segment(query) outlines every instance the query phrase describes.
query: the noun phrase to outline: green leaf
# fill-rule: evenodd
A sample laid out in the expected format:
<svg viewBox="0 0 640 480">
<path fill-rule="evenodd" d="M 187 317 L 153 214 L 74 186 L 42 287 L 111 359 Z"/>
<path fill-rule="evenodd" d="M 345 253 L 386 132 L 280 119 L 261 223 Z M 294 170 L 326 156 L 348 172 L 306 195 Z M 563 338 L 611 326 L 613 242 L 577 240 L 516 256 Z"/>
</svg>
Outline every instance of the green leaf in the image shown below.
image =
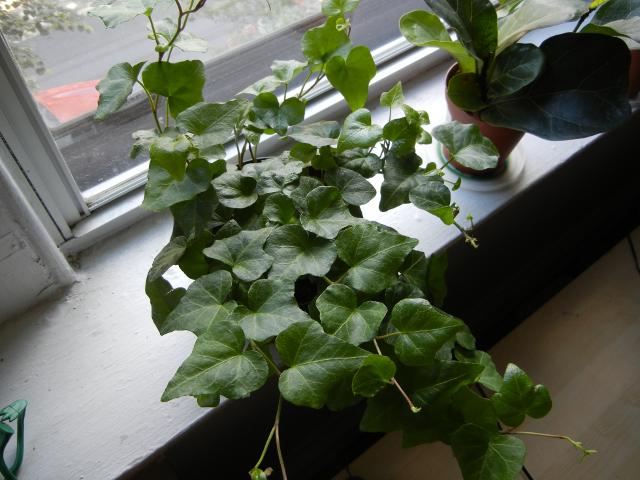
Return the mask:
<svg viewBox="0 0 640 480">
<path fill-rule="evenodd" d="M 112 2 L 94 7 L 89 10 L 88 14 L 101 19 L 107 28 L 113 28 L 120 24 L 131 20 L 140 15 L 150 15 L 158 1 L 156 0 L 114 0 Z"/>
<path fill-rule="evenodd" d="M 323 0 L 322 5 L 322 12 L 324 16 L 330 17 L 339 16 L 343 16 L 347 13 L 352 12 L 357 9 L 360 3 L 360 0 Z"/>
<path fill-rule="evenodd" d="M 478 364 L 449 361 L 440 361 L 436 360 L 429 368 L 421 368 L 413 371 L 413 378 L 411 382 L 413 389 L 412 398 L 416 404 L 423 406 L 428 405 L 439 399 L 446 398 L 460 390 L 461 388 L 475 383 L 483 370 L 483 366 Z"/>
<path fill-rule="evenodd" d="M 292 200 L 284 194 L 276 193 L 277 194 L 270 195 L 265 202 L 263 213 L 271 222 L 277 223 L 285 225 L 297 222 L 297 218 L 295 206 Z"/>
<path fill-rule="evenodd" d="M 218 145 L 223 144 L 233 136 L 234 132 L 234 128 L 241 120 L 245 116 L 250 104 L 245 100 L 235 99 L 224 103 L 199 103 L 185 110 L 177 117 L 176 122 L 177 126 L 184 132 L 188 132 L 200 138 L 200 141 L 204 142 L 208 145 Z"/>
<path fill-rule="evenodd" d="M 351 50 L 346 59 L 339 56 L 334 57 L 327 63 L 325 71 L 328 80 L 344 97 L 351 109 L 354 111 L 364 107 L 368 98 L 368 94 L 369 84 L 376 74 L 376 66 L 370 51 L 366 46 L 357 46 Z"/>
<path fill-rule="evenodd" d="M 494 363 L 490 355 L 485 352 L 476 350 L 472 352 L 456 350 L 456 360 L 463 362 L 468 362 L 482 365 L 484 369 L 478 380 L 479 383 L 495 392 L 499 391 L 503 384 L 503 380 L 501 376 L 498 372 Z"/>
<path fill-rule="evenodd" d="M 386 386 L 390 383 L 396 371 L 396 366 L 389 357 L 377 355 L 372 355 L 364 360 L 362 365 L 358 370 L 355 375 L 352 382 L 352 389 L 354 394 L 366 397 L 373 397 L 381 391 Z"/>
<path fill-rule="evenodd" d="M 465 48 L 460 42 L 452 40 L 447 30 L 438 16 L 423 10 L 416 10 L 403 15 L 400 20 L 400 30 L 404 37 L 411 43 L 417 46 L 439 48 L 446 51 L 455 58 L 460 66 L 460 72 L 474 72 L 476 67 L 474 58 Z"/>
<path fill-rule="evenodd" d="M 289 129 L 287 136 L 301 143 L 311 145 L 317 148 L 334 145 L 338 142 L 338 138 L 340 134 L 340 127 L 338 123 L 334 121 L 323 121 L 310 124 L 294 126 Z"/>
<path fill-rule="evenodd" d="M 371 114 L 367 109 L 360 109 L 347 116 L 344 123 L 344 127 L 340 135 L 337 148 L 339 153 L 356 148 L 368 148 L 375 145 L 381 140 L 383 133 L 383 129 L 376 125 L 372 125 Z"/>
<path fill-rule="evenodd" d="M 183 135 L 179 135 L 176 137 L 171 137 L 163 136 L 157 137 L 150 143 L 150 155 L 151 161 L 162 167 L 176 180 L 182 180 L 185 175 L 187 160 L 191 149 L 191 145 L 187 138 Z"/>
<path fill-rule="evenodd" d="M 337 163 L 344 168 L 358 172 L 365 178 L 370 178 L 379 173 L 383 166 L 383 160 L 377 155 L 373 154 L 369 154 L 367 150 L 349 150 L 336 158 Z"/>
<path fill-rule="evenodd" d="M 345 285 L 339 284 L 332 284 L 316 299 L 316 306 L 320 314 L 320 320 L 326 332 L 354 345 L 358 345 L 373 340 L 387 312 L 386 306 L 380 302 L 370 301 L 359 304 L 355 291 Z"/>
<path fill-rule="evenodd" d="M 272 131 L 277 133 L 282 136 L 286 135 L 289 126 L 298 124 L 304 120 L 305 112 L 305 103 L 296 97 L 292 97 L 285 100 L 280 104 L 277 97 L 272 92 L 266 92 L 258 95 L 253 102 L 253 108 L 250 114 L 250 118 L 257 128 L 266 130 L 268 133 Z"/>
<path fill-rule="evenodd" d="M 351 380 L 366 358 L 371 355 L 369 352 L 325 333 L 317 322 L 311 321 L 297 324 L 290 327 L 279 335 L 276 340 L 276 346 L 283 362 L 290 367 L 281 374 L 279 381 L 279 389 L 285 399 L 298 406 L 305 406 L 318 409 L 323 407 L 328 401 L 332 390 L 345 379 Z"/>
<path fill-rule="evenodd" d="M 408 282 L 420 289 L 427 298 L 435 305 L 439 307 L 443 304 L 447 293 L 447 289 L 445 276 L 448 265 L 448 261 L 446 253 L 438 254 L 433 254 L 428 260 L 423 252 L 413 251 L 407 258 L 402 269 L 402 275 Z"/>
<path fill-rule="evenodd" d="M 190 331 L 199 336 L 208 330 L 213 323 L 222 321 L 227 319 L 236 306 L 234 301 L 226 302 L 232 286 L 232 278 L 228 271 L 221 270 L 201 277 L 191 284 L 177 306 L 168 317 L 159 332 L 163 335 L 170 332 L 184 330 Z"/>
<path fill-rule="evenodd" d="M 332 56 L 341 54 L 349 49 L 351 44 L 348 36 L 346 32 L 337 28 L 337 17 L 332 17 L 327 19 L 324 25 L 310 29 L 303 35 L 301 43 L 302 51 L 307 60 L 312 64 L 325 64 Z"/>
<path fill-rule="evenodd" d="M 597 10 L 591 22 L 587 27 L 594 26 L 611 29 L 618 35 L 629 37 L 636 42 L 640 42 L 640 3 L 636 0 L 609 0 Z"/>
<path fill-rule="evenodd" d="M 430 305 L 428 301 L 421 299 L 405 299 L 396 304 L 392 312 L 390 322 L 395 330 L 391 334 L 396 355 L 405 364 L 411 366 L 419 366 L 432 364 L 437 353 L 445 344 L 455 338 L 456 333 L 462 329 L 462 322 L 458 319 L 447 314 Z"/>
<path fill-rule="evenodd" d="M 252 231 L 246 230 L 242 231 L 236 235 L 220 240 L 216 240 L 212 245 L 204 250 L 204 254 L 208 257 L 219 261 L 232 268 L 233 273 L 241 280 L 247 282 L 251 282 L 261 277 L 271 266 L 274 259 L 263 250 L 263 246 L 272 231 L 271 227 L 259 230 Z"/>
<path fill-rule="evenodd" d="M 379 208 L 384 212 L 409 202 L 409 192 L 418 185 L 428 180 L 419 170 L 422 160 L 415 152 L 405 155 L 399 155 L 392 150 L 387 156 L 384 167 L 384 181 L 381 187 L 381 196 Z"/>
<path fill-rule="evenodd" d="M 196 104 L 203 101 L 202 91 L 206 80 L 203 63 L 198 60 L 188 60 L 176 63 L 158 62 L 149 64 L 142 72 L 143 83 L 149 92 L 158 94 L 167 98 L 171 115 L 175 118 L 183 111 Z"/>
<path fill-rule="evenodd" d="M 161 211 L 174 205 L 192 199 L 209 188 L 209 183 L 211 179 L 211 173 L 210 166 L 206 160 L 198 159 L 191 161 L 182 180 L 177 180 L 164 168 L 156 163 L 152 159 L 149 166 L 148 181 L 145 189 L 144 200 L 142 206 L 148 210 L 157 211 Z"/>
<path fill-rule="evenodd" d="M 352 170 L 344 168 L 338 168 L 325 173 L 325 182 L 329 185 L 338 188 L 345 202 L 352 205 L 364 205 L 376 196 L 376 189 L 360 174 Z"/>
<path fill-rule="evenodd" d="M 487 106 L 484 100 L 484 95 L 483 88 L 481 84 L 481 77 L 475 73 L 459 73 L 449 80 L 447 87 L 447 95 L 453 103 L 465 111 L 476 112 L 483 109 Z"/>
<path fill-rule="evenodd" d="M 542 418 L 550 411 L 552 404 L 549 392 L 543 385 L 535 385 L 527 374 L 514 364 L 509 364 L 506 370 L 503 383 L 500 389 L 491 399 L 493 405 L 498 416 L 502 422 L 511 427 L 516 427 L 523 423 L 526 415 L 535 418 Z"/>
<path fill-rule="evenodd" d="M 458 39 L 473 56 L 488 63 L 496 52 L 498 40 L 498 26 L 496 9 L 489 0 L 468 0 L 464 1 L 454 0 L 424 0 L 437 16 L 444 20 L 458 35 Z"/>
<path fill-rule="evenodd" d="M 245 338 L 241 328 L 232 322 L 228 321 L 220 321 L 212 324 L 210 329 L 197 339 L 192 353 L 180 367 L 168 385 L 162 396 L 162 401 L 168 401 L 183 396 L 221 395 L 230 399 L 246 398 L 254 391 L 258 390 L 266 381 L 269 371 L 266 361 L 257 351 L 244 351 Z"/>
<path fill-rule="evenodd" d="M 339 234 L 336 241 L 339 256 L 350 268 L 343 278 L 343 283 L 357 290 L 367 293 L 377 293 L 388 287 L 396 280 L 398 270 L 405 258 L 417 244 L 417 240 L 386 230 L 380 229 L 372 224 L 365 223 L 348 228 Z"/>
<path fill-rule="evenodd" d="M 530 31 L 561 24 L 578 18 L 587 12 L 589 7 L 583 0 L 527 0 L 526 2 L 522 2 L 514 12 L 502 19 L 499 29 L 497 54 L 501 52 L 516 42 Z"/>
<path fill-rule="evenodd" d="M 243 175 L 240 171 L 232 171 L 225 173 L 213 180 L 213 185 L 216 191 L 220 203 L 228 208 L 240 209 L 248 207 L 254 204 L 258 199 L 257 187 L 258 183 L 255 178 Z"/>
<path fill-rule="evenodd" d="M 100 81 L 96 87 L 100 95 L 97 109 L 95 115 L 95 120 L 103 120 L 121 108 L 131 93 L 134 85 L 138 78 L 139 73 L 145 62 L 141 62 L 133 66 L 128 63 L 121 63 L 114 66 L 109 70 L 105 78 Z"/>
<path fill-rule="evenodd" d="M 503 51 L 495 60 L 493 67 L 490 71 L 488 87 L 488 94 L 489 98 L 495 98 L 509 95 L 517 92 L 533 82 L 541 73 L 544 67 L 545 61 L 544 55 L 540 49 L 534 45 L 530 44 L 514 44 Z"/>
<path fill-rule="evenodd" d="M 471 124 L 464 124 L 455 121 L 435 127 L 432 132 L 433 136 L 446 147 L 450 155 L 459 163 L 469 168 L 476 170 L 483 170 L 496 167 L 499 159 L 499 153 L 491 141 L 482 135 L 478 126 Z"/>
<path fill-rule="evenodd" d="M 198 406 L 204 408 L 212 408 L 217 407 L 220 403 L 220 395 L 199 395 L 195 397 L 197 401 Z"/>
<path fill-rule="evenodd" d="M 187 242 L 184 236 L 179 236 L 171 239 L 169 243 L 163 247 L 153 260 L 152 265 L 147 275 L 147 281 L 154 281 L 161 278 L 163 274 L 173 266 L 177 264 L 187 248 Z"/>
<path fill-rule="evenodd" d="M 285 84 L 290 83 L 295 78 L 302 73 L 307 66 L 307 62 L 301 62 L 297 60 L 275 60 L 271 66 L 273 76 Z"/>
<path fill-rule="evenodd" d="M 218 204 L 218 200 L 214 190 L 211 185 L 206 191 L 187 201 L 176 204 L 171 207 L 171 211 L 177 227 L 180 229 L 182 234 L 188 239 L 193 239 L 199 237 L 208 225 Z"/>
<path fill-rule="evenodd" d="M 208 42 L 186 31 L 182 31 L 173 42 L 173 46 L 185 52 L 191 52 L 206 53 L 208 49 Z M 171 18 L 166 18 L 155 22 L 155 30 L 159 43 L 166 46 L 173 38 L 177 31 L 177 25 Z M 153 38 L 153 32 L 150 32 L 151 38 Z"/>
<path fill-rule="evenodd" d="M 522 469 L 525 455 L 525 446 L 521 440 L 512 436 L 504 435 L 493 432 L 473 424 L 467 424 L 456 431 L 452 438 L 452 447 L 465 480 L 515 480 Z"/>
<path fill-rule="evenodd" d="M 232 314 L 231 320 L 241 325 L 248 339 L 260 342 L 277 335 L 295 323 L 304 322 L 310 319 L 306 313 L 299 308 L 294 297 L 294 287 L 292 282 L 268 279 L 255 281 L 248 291 L 246 307 L 240 304 Z"/>
<path fill-rule="evenodd" d="M 297 187 L 290 192 L 290 197 L 294 202 L 296 206 L 300 209 L 306 208 L 306 199 L 308 194 L 315 189 L 324 185 L 320 181 L 315 178 L 306 176 L 302 176 L 299 180 L 299 183 Z"/>
<path fill-rule="evenodd" d="M 612 129 L 626 120 L 630 114 L 628 98 L 628 82 L 629 50 L 621 40 L 603 35 L 582 33 L 565 33 L 548 38 L 540 47 L 546 58 L 546 67 L 538 79 L 521 91 L 509 96 L 494 100 L 490 106 L 481 113 L 481 119 L 491 124 L 528 132 L 548 140 L 563 140 L 586 137 Z"/>
<path fill-rule="evenodd" d="M 405 99 L 404 95 L 401 81 L 399 81 L 388 91 L 383 93 L 380 98 L 380 106 L 385 107 L 391 108 L 398 107 L 405 103 Z"/>
<path fill-rule="evenodd" d="M 174 289 L 168 281 L 161 277 L 151 280 L 148 279 L 145 285 L 145 292 L 150 301 L 151 307 L 151 315 L 154 322 L 159 331 L 163 329 L 166 321 L 170 313 L 175 309 L 186 292 L 185 288 L 180 288 Z"/>
<path fill-rule="evenodd" d="M 411 202 L 419 208 L 424 210 L 441 219 L 445 225 L 452 225 L 458 212 L 457 208 L 451 204 L 451 193 L 448 187 L 440 181 L 433 180 L 422 183 L 411 190 L 409 197 Z"/>
<path fill-rule="evenodd" d="M 351 215 L 347 206 L 342 200 L 340 192 L 336 187 L 328 186 L 322 186 L 316 188 L 307 195 L 306 200 L 306 211 L 300 216 L 300 221 L 304 229 L 321 237 L 329 239 L 334 239 L 342 229 L 358 222 L 359 220 Z"/>
<path fill-rule="evenodd" d="M 272 268 L 269 274 L 269 278 L 295 281 L 302 275 L 310 274 L 319 277 L 326 275 L 329 271 L 337 256 L 335 244 L 328 240 L 317 237 L 307 232 L 300 225 L 286 225 L 276 229 L 267 240 L 265 250 L 274 260 Z"/>
</svg>

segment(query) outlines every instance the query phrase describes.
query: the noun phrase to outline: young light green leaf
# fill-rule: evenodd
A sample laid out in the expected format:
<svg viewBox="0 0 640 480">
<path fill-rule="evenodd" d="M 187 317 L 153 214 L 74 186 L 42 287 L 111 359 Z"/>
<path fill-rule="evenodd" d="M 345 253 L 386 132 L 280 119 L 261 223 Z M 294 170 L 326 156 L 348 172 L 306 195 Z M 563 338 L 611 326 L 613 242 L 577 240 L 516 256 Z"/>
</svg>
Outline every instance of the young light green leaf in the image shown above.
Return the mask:
<svg viewBox="0 0 640 480">
<path fill-rule="evenodd" d="M 353 226 L 340 233 L 336 240 L 339 256 L 350 268 L 343 278 L 343 283 L 357 290 L 367 293 L 377 293 L 388 287 L 396 280 L 398 270 L 405 258 L 417 244 L 417 240 L 386 230 L 380 229 L 372 224 L 365 223 Z"/>
<path fill-rule="evenodd" d="M 279 335 L 276 340 L 276 346 L 283 362 L 290 367 L 281 374 L 279 381 L 279 389 L 284 398 L 295 405 L 320 409 L 328 402 L 331 392 L 345 379 L 351 380 L 365 358 L 371 355 L 368 351 L 359 348 L 324 332 L 319 324 L 313 320 L 293 325 Z"/>
<path fill-rule="evenodd" d="M 150 63 L 142 72 L 142 80 L 144 85 L 149 92 L 158 94 L 167 98 L 171 115 L 175 118 L 183 111 L 196 104 L 203 101 L 202 91 L 206 80 L 204 72 L 204 64 L 198 60 L 188 60 L 176 63 L 162 62 Z"/>
<path fill-rule="evenodd" d="M 384 212 L 409 202 L 409 194 L 412 189 L 430 179 L 418 171 L 423 160 L 414 152 L 404 155 L 399 155 L 393 150 L 387 155 L 384 167 L 384 181 L 381 187 L 381 196 L 379 208 Z"/>
<path fill-rule="evenodd" d="M 145 190 L 144 199 L 142 207 L 152 211 L 161 211 L 181 202 L 187 201 L 192 199 L 209 188 L 209 183 L 211 179 L 211 172 L 210 167 L 207 161 L 202 159 L 197 159 L 192 161 L 186 169 L 186 173 L 181 180 L 177 180 L 164 168 L 152 160 L 149 167 L 148 180 Z"/>
<path fill-rule="evenodd" d="M 158 0 L 114 0 L 113 2 L 95 6 L 88 11 L 88 15 L 90 15 L 101 19 L 107 28 L 113 28 L 120 24 L 131 20 L 140 15 L 150 15 Z"/>
<path fill-rule="evenodd" d="M 307 66 L 307 62 L 301 62 L 297 60 L 275 60 L 271 66 L 273 76 L 279 80 L 284 84 L 288 84 L 289 83 L 304 71 Z"/>
<path fill-rule="evenodd" d="M 440 181 L 432 180 L 420 184 L 411 190 L 409 196 L 411 202 L 420 209 L 424 210 L 441 219 L 445 225 L 452 225 L 458 212 L 457 208 L 451 204 L 451 193 L 449 188 Z"/>
<path fill-rule="evenodd" d="M 338 123 L 334 121 L 322 121 L 316 123 L 294 126 L 289 129 L 287 136 L 301 143 L 311 145 L 318 148 L 326 146 L 330 146 L 334 145 L 338 142 L 338 138 L 340 134 L 340 127 Z"/>
<path fill-rule="evenodd" d="M 276 193 L 268 196 L 262 213 L 272 222 L 285 225 L 297 222 L 295 205 L 291 199 L 285 195 L 280 193 Z"/>
<path fill-rule="evenodd" d="M 448 342 L 455 338 L 456 333 L 462 329 L 462 322 L 458 319 L 438 310 L 423 299 L 406 299 L 399 302 L 393 309 L 390 322 L 394 329 L 391 339 L 397 356 L 404 364 L 412 366 L 419 366 L 432 364 L 437 352 Z"/>
<path fill-rule="evenodd" d="M 265 247 L 266 252 L 274 258 L 273 266 L 269 273 L 269 278 L 295 281 L 302 275 L 310 274 L 319 277 L 326 275 L 329 271 L 337 256 L 335 244 L 330 241 L 313 235 L 307 232 L 299 225 L 285 225 L 277 229 L 270 235 Z"/>
<path fill-rule="evenodd" d="M 329 17 L 324 25 L 310 29 L 304 35 L 301 42 L 302 50 L 304 55 L 310 64 L 325 64 L 332 56 L 347 52 L 351 45 L 350 40 L 346 32 L 337 28 L 337 17 Z"/>
<path fill-rule="evenodd" d="M 405 99 L 404 95 L 401 81 L 399 81 L 388 91 L 383 93 L 380 98 L 380 106 L 390 108 L 398 107 L 405 103 Z"/>
<path fill-rule="evenodd" d="M 347 13 L 352 12 L 357 9 L 360 3 L 360 0 L 323 0 L 322 5 L 322 14 L 328 17 L 343 16 Z"/>
<path fill-rule="evenodd" d="M 245 115 L 250 105 L 248 101 L 240 99 L 235 99 L 224 103 L 199 103 L 183 111 L 176 119 L 176 124 L 182 131 L 187 132 L 199 137 L 209 145 L 218 145 L 223 144 L 233 136 L 234 128 Z"/>
<path fill-rule="evenodd" d="M 369 83 L 374 77 L 376 73 L 376 66 L 370 51 L 366 46 L 357 46 L 350 51 L 346 59 L 340 56 L 336 56 L 329 60 L 325 70 L 327 78 L 332 85 L 341 93 L 352 110 L 355 111 L 365 106 L 368 96 Z"/>
<path fill-rule="evenodd" d="M 452 438 L 452 447 L 465 480 L 514 480 L 522 469 L 525 455 L 525 446 L 521 440 L 515 437 L 497 433 L 473 424 L 467 424 L 456 431 Z"/>
<path fill-rule="evenodd" d="M 175 309 L 171 313 L 160 331 L 162 335 L 174 331 L 185 330 L 190 331 L 199 336 L 208 330 L 213 323 L 226 320 L 237 305 L 234 301 L 226 302 L 232 286 L 232 278 L 230 272 L 220 270 L 199 278 L 189 286 L 185 295 Z"/>
<path fill-rule="evenodd" d="M 355 291 L 345 285 L 339 284 L 332 284 L 316 299 L 316 306 L 320 314 L 320 320 L 326 332 L 354 345 L 358 345 L 373 340 L 387 312 L 386 306 L 380 302 L 370 301 L 359 304 Z"/>
<path fill-rule="evenodd" d="M 204 250 L 204 254 L 208 257 L 219 261 L 232 268 L 233 273 L 241 280 L 247 282 L 251 282 L 261 277 L 271 266 L 274 259 L 263 250 L 263 245 L 273 230 L 270 228 L 265 228 L 253 231 L 247 230 L 242 231 L 236 235 L 220 240 L 216 240 L 212 245 Z"/>
<path fill-rule="evenodd" d="M 206 53 L 208 49 L 208 42 L 204 39 L 198 37 L 191 33 L 183 30 L 173 41 L 173 46 L 185 52 L 191 52 Z M 155 31 L 161 45 L 167 45 L 173 38 L 177 31 L 177 25 L 171 18 L 166 18 L 155 22 Z M 153 39 L 153 32 L 151 31 L 150 35 Z"/>
<path fill-rule="evenodd" d="M 496 167 L 499 159 L 499 154 L 496 148 L 491 141 L 482 135 L 478 127 L 472 124 L 464 124 L 455 121 L 435 127 L 432 132 L 433 136 L 446 147 L 450 155 L 459 163 L 469 168 L 476 170 L 482 170 Z"/>
<path fill-rule="evenodd" d="M 219 202 L 223 205 L 230 208 L 239 209 L 245 208 L 254 204 L 258 199 L 258 194 L 257 189 L 258 183 L 256 179 L 245 175 L 238 171 L 231 171 L 223 174 L 216 178 L 212 182 L 218 196 Z"/>
<path fill-rule="evenodd" d="M 105 78 L 100 81 L 96 87 L 100 95 L 97 109 L 95 115 L 95 120 L 103 120 L 121 108 L 124 104 L 131 93 L 134 85 L 138 78 L 139 73 L 145 62 L 141 62 L 133 66 L 128 63 L 121 63 L 114 66 L 109 70 Z"/>
<path fill-rule="evenodd" d="M 508 426 L 516 427 L 523 423 L 526 415 L 535 418 L 542 418 L 550 411 L 552 404 L 549 392 L 543 385 L 535 385 L 527 374 L 514 364 L 509 364 L 506 370 L 503 383 L 500 389 L 491 399 L 493 405 L 500 420 Z"/>
<path fill-rule="evenodd" d="M 198 338 L 195 344 L 193 352 L 180 367 L 168 385 L 162 396 L 162 401 L 168 401 L 183 396 L 221 395 L 230 399 L 246 398 L 254 391 L 260 388 L 266 381 L 269 371 L 266 361 L 257 351 L 244 351 L 245 337 L 240 326 L 230 321 L 213 322 L 210 329 Z"/>
<path fill-rule="evenodd" d="M 289 126 L 296 125 L 304 120 L 305 110 L 305 103 L 294 96 L 285 100 L 280 104 L 277 97 L 272 92 L 266 92 L 258 95 L 253 102 L 253 107 L 249 115 L 250 120 L 259 128 L 268 132 L 275 132 L 282 136 L 286 135 Z"/>
<path fill-rule="evenodd" d="M 325 177 L 325 182 L 329 185 L 338 188 L 345 202 L 352 205 L 364 205 L 376 196 L 376 189 L 361 175 L 355 171 L 349 169 L 339 168 L 326 172 Z"/>
<path fill-rule="evenodd" d="M 381 391 L 386 386 L 390 383 L 396 371 L 396 366 L 389 357 L 377 355 L 372 355 L 364 360 L 362 365 L 355 374 L 352 383 L 353 394 L 365 397 L 373 397 Z"/>
<path fill-rule="evenodd" d="M 465 48 L 460 42 L 452 40 L 441 20 L 435 15 L 424 10 L 415 10 L 402 16 L 400 20 L 400 30 L 404 37 L 411 43 L 417 46 L 439 48 L 446 51 L 457 60 L 460 67 L 460 72 L 474 72 L 476 67 L 474 58 Z"/>
<path fill-rule="evenodd" d="M 334 239 L 342 229 L 358 222 L 359 220 L 351 215 L 347 206 L 343 201 L 341 197 L 340 192 L 336 187 L 328 186 L 322 186 L 316 188 L 307 195 L 306 200 L 306 211 L 301 215 L 300 220 L 301 224 L 304 229 L 321 237 L 328 239 Z"/>
<path fill-rule="evenodd" d="M 517 43 L 509 47 L 496 57 L 493 67 L 490 71 L 488 87 L 487 93 L 490 98 L 495 98 L 508 95 L 515 93 L 533 82 L 539 76 L 543 69 L 545 63 L 545 59 L 544 55 L 540 49 L 534 45 L 530 44 L 521 44 Z"/>
<path fill-rule="evenodd" d="M 307 314 L 299 308 L 294 297 L 294 287 L 293 282 L 267 279 L 257 281 L 250 287 L 247 297 L 247 304 L 238 306 L 231 316 L 231 320 L 241 325 L 247 338 L 260 342 L 277 335 L 295 323 L 304 322 L 310 320 Z"/>
<path fill-rule="evenodd" d="M 376 125 L 372 125 L 371 114 L 367 109 L 360 109 L 349 115 L 345 120 L 343 129 L 340 134 L 337 148 L 339 153 L 358 148 L 368 148 L 374 146 L 382 137 L 383 133 L 383 129 Z"/>
</svg>

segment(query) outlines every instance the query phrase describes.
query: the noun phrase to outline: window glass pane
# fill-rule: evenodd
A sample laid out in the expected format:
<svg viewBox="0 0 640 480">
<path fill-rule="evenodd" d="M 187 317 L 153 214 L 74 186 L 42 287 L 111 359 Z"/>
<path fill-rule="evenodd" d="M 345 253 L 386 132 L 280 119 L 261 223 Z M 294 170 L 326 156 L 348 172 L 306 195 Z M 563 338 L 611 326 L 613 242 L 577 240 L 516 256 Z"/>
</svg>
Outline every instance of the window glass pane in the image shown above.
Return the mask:
<svg viewBox="0 0 640 480">
<path fill-rule="evenodd" d="M 91 0 L 0 0 L 0 29 L 10 45 L 37 104 L 81 190 L 92 197 L 119 182 L 128 181 L 137 171 L 140 176 L 144 171 L 145 158 L 130 160 L 131 132 L 153 127 L 141 92 L 136 92 L 122 110 L 105 121 L 97 122 L 91 118 L 99 97 L 94 87 L 113 64 L 125 61 L 133 64 L 143 60 L 155 60 L 150 42 L 146 37 L 147 19 L 142 16 L 107 31 L 100 20 L 86 14 L 91 6 Z M 321 0 L 209 0 L 202 10 L 190 18 L 187 30 L 208 42 L 207 53 L 183 53 L 176 49 L 171 59 L 197 58 L 205 61 L 207 71 L 206 100 L 217 101 L 228 99 L 247 86 L 270 73 L 269 67 L 274 59 L 301 58 L 299 43 L 301 37 L 307 29 L 320 23 Z M 399 36 L 398 21 L 401 14 L 424 5 L 420 0 L 363 0 L 353 19 L 353 42 L 375 48 Z M 167 2 L 163 7 L 169 16 L 173 16 L 174 2 Z M 157 11 L 153 18 L 163 18 Z"/>
</svg>

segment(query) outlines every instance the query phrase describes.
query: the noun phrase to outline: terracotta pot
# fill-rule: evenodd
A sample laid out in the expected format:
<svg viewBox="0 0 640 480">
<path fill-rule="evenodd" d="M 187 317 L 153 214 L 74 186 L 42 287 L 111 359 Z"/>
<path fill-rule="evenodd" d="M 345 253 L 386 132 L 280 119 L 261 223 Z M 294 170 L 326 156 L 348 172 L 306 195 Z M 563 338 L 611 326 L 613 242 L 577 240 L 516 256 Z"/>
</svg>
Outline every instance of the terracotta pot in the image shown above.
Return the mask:
<svg viewBox="0 0 640 480">
<path fill-rule="evenodd" d="M 631 61 L 629 75 L 629 98 L 635 98 L 640 91 L 640 50 L 631 50 Z"/>
<path fill-rule="evenodd" d="M 463 110 L 453 103 L 445 90 L 447 103 L 452 119 L 464 124 L 474 124 L 478 126 L 482 134 L 493 142 L 500 154 L 499 162 L 496 168 L 484 170 L 477 170 L 466 167 L 453 160 L 450 164 L 460 171 L 475 176 L 496 176 L 502 173 L 506 167 L 506 160 L 524 135 L 524 132 L 490 125 L 484 122 L 472 113 Z M 448 72 L 446 79 L 447 91 L 449 81 L 458 70 L 457 63 Z M 445 148 L 445 154 L 448 159 L 448 153 Z"/>
</svg>

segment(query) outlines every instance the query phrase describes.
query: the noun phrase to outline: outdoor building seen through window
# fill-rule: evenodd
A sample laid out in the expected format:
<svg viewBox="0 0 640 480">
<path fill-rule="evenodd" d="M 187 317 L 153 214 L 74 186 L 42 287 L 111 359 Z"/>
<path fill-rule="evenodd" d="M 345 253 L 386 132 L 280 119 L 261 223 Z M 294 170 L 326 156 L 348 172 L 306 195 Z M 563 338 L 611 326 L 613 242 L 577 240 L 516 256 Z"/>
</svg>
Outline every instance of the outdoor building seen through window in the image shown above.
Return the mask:
<svg viewBox="0 0 640 480">
<path fill-rule="evenodd" d="M 149 41 L 143 34 L 147 24 L 146 18 L 141 16 L 114 29 L 106 29 L 100 20 L 87 14 L 95 3 L 90 0 L 0 0 L 0 29 L 8 44 L 38 107 L 81 191 L 88 197 L 94 197 L 108 185 L 126 178 L 128 173 L 146 163 L 147 159 L 141 157 L 131 161 L 129 154 L 131 144 L 130 131 L 153 128 L 142 92 L 136 92 L 122 110 L 105 121 L 97 122 L 92 117 L 99 98 L 95 86 L 112 65 L 125 61 L 134 64 L 143 60 L 155 61 L 150 55 Z M 205 99 L 210 102 L 227 100 L 249 85 L 270 73 L 269 67 L 275 59 L 301 59 L 299 41 L 305 31 L 321 21 L 320 11 L 322 0 L 209 0 L 203 9 L 190 18 L 187 31 L 206 41 L 207 51 L 186 54 L 176 50 L 171 60 L 196 58 L 206 62 L 209 80 L 205 88 Z M 398 20 L 403 13 L 421 6 L 421 0 L 363 0 L 353 19 L 353 41 L 375 48 L 399 37 Z M 174 2 L 166 2 L 167 16 L 174 16 Z M 98 0 L 100 4 L 111 0 Z"/>
</svg>

